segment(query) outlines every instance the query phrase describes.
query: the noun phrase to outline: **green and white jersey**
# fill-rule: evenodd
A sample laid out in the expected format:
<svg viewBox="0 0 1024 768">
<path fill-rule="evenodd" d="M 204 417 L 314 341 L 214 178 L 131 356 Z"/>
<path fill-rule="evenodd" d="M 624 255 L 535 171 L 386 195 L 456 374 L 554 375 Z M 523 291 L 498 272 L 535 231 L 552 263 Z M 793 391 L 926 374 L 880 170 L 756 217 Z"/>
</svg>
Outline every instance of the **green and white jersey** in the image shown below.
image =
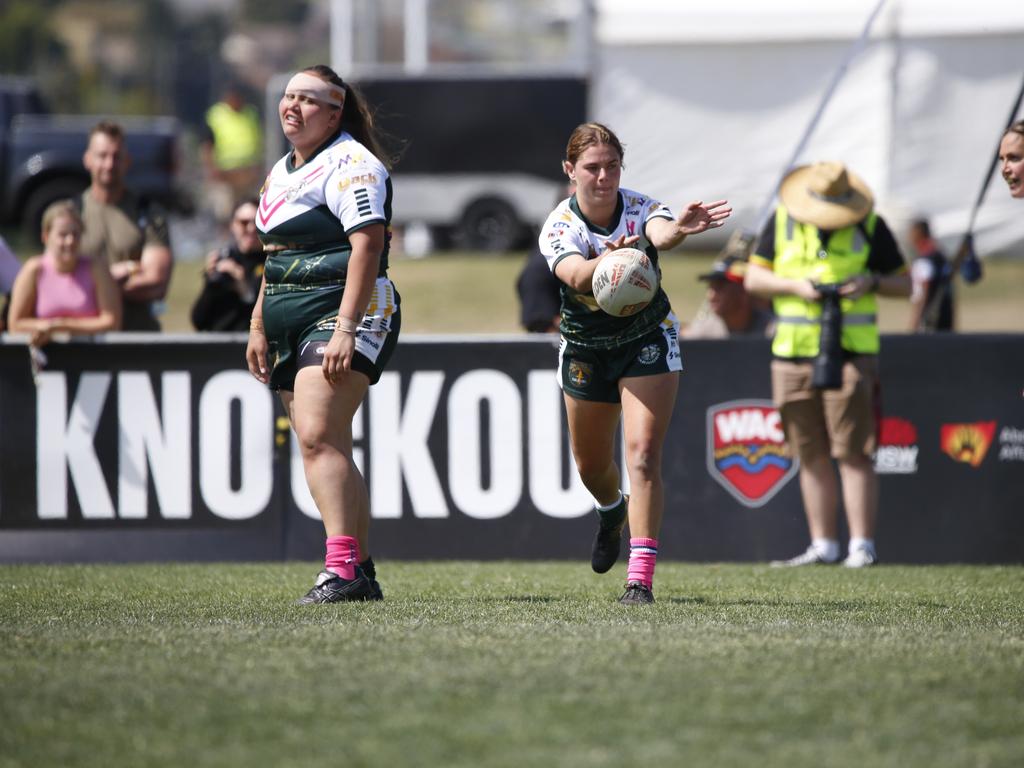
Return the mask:
<svg viewBox="0 0 1024 768">
<path fill-rule="evenodd" d="M 321 147 L 301 168 L 295 168 L 291 152 L 275 164 L 261 190 L 257 216 L 257 225 L 262 243 L 287 246 L 268 254 L 265 270 L 268 291 L 307 290 L 344 284 L 351 247 L 348 235 L 369 225 L 383 224 L 387 231 L 378 276 L 385 278 L 388 264 L 392 194 L 391 181 L 386 167 L 359 142 L 345 131 Z"/>
<path fill-rule="evenodd" d="M 675 218 L 667 206 L 647 196 L 620 187 L 618 204 L 609 228 L 600 227 L 588 221 L 579 208 L 575 195 L 561 202 L 546 220 L 539 237 L 540 249 L 553 273 L 557 264 L 566 257 L 577 254 L 589 260 L 605 251 L 607 242 L 621 237 L 638 235 L 640 239 L 633 247 L 644 251 L 661 274 L 657 251 L 646 237 L 646 223 L 654 218 Z M 635 315 L 619 318 L 600 311 L 592 292 L 578 292 L 563 283 L 561 287 L 561 315 L 560 330 L 563 336 L 578 346 L 597 349 L 613 348 L 640 338 L 658 326 L 671 310 L 667 295 L 660 287 L 655 297 L 645 309 Z"/>
</svg>

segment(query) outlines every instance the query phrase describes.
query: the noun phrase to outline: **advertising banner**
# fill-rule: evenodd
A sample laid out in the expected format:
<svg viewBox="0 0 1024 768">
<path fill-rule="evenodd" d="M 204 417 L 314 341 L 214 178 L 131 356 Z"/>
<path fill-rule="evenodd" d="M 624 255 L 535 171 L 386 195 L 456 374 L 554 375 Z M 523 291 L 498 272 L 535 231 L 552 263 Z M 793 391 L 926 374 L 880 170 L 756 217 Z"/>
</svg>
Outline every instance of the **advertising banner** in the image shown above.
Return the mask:
<svg viewBox="0 0 1024 768">
<path fill-rule="evenodd" d="M 243 343 L 236 337 L 146 337 L 143 342 L 122 333 L 115 340 L 50 344 L 45 368 L 33 375 L 25 345 L 0 343 L 0 561 L 75 561 L 315 559 L 323 555 L 323 527 L 304 481 L 301 458 L 277 398 L 243 369 Z M 562 399 L 554 374 L 557 350 L 551 337 L 496 339 L 403 338 L 389 368 L 353 420 L 355 458 L 371 492 L 373 556 L 382 558 L 587 559 L 595 525 L 592 500 L 575 472 L 568 444 Z M 1024 335 L 885 337 L 881 359 L 883 390 L 878 452 L 874 458 L 882 489 L 877 547 L 885 562 L 1022 562 L 1024 553 Z M 660 548 L 667 559 L 757 561 L 792 556 L 807 546 L 807 530 L 797 480 L 798 464 L 786 449 L 780 420 L 771 400 L 767 341 L 682 341 L 684 371 L 664 454 L 666 508 Z"/>
</svg>

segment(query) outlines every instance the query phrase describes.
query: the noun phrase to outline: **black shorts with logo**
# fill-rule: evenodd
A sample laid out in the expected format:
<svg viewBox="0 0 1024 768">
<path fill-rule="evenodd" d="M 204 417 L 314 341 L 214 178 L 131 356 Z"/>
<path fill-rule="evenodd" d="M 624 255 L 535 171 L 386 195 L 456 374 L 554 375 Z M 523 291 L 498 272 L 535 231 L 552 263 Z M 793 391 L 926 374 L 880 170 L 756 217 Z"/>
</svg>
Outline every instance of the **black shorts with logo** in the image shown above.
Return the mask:
<svg viewBox="0 0 1024 768">
<path fill-rule="evenodd" d="M 678 343 L 680 326 L 674 314 L 670 313 L 658 327 L 639 339 L 614 349 L 592 349 L 579 347 L 563 337 L 560 344 L 558 375 L 560 386 L 565 394 L 580 400 L 614 403 L 620 402 L 618 383 L 623 378 L 647 376 L 681 371 L 683 367 Z"/>
</svg>

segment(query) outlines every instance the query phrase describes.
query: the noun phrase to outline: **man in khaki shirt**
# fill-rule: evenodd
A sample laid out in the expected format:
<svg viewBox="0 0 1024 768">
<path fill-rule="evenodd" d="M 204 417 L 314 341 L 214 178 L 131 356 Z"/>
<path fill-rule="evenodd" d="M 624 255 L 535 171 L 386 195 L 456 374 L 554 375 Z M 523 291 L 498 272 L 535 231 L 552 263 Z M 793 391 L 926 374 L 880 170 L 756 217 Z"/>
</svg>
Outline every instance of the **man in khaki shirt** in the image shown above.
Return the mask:
<svg viewBox="0 0 1024 768">
<path fill-rule="evenodd" d="M 126 331 L 157 331 L 161 329 L 153 311 L 153 303 L 165 298 L 173 265 L 165 213 L 155 205 L 148 203 L 124 187 L 124 177 L 129 161 L 124 144 L 123 130 L 118 124 L 103 121 L 91 130 L 83 162 L 91 177 L 91 184 L 82 194 L 80 203 L 85 227 L 81 247 L 83 254 L 106 260 L 112 276 L 122 291 L 124 312 L 122 328 Z"/>
</svg>

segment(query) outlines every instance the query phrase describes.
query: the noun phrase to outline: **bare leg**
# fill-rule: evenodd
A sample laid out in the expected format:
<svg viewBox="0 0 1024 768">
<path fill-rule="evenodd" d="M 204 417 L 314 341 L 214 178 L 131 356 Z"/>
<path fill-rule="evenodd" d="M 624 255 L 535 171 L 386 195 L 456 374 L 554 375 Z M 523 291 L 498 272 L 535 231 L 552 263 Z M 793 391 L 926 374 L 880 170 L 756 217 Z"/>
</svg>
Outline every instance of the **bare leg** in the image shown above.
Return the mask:
<svg viewBox="0 0 1024 768">
<path fill-rule="evenodd" d="M 662 474 L 663 443 L 669 426 L 678 389 L 678 373 L 666 373 L 661 375 L 623 379 L 620 383 L 626 451 L 626 462 L 630 480 L 629 529 L 631 537 L 656 539 L 659 535 L 664 509 L 664 488 Z"/>
<path fill-rule="evenodd" d="M 565 401 L 571 445 L 578 472 L 586 488 L 601 505 L 612 504 L 618 497 L 620 486 L 620 474 L 614 459 L 614 446 L 615 434 L 621 411 L 619 404 L 579 400 L 566 395 Z"/>
<path fill-rule="evenodd" d="M 842 483 L 843 497 L 851 538 L 874 539 L 878 506 L 878 483 L 871 458 L 866 456 L 857 456 L 840 459 L 839 466 Z"/>
<path fill-rule="evenodd" d="M 837 539 L 837 515 L 838 495 L 837 480 L 834 467 L 830 456 L 825 454 L 808 460 L 801 459 L 799 474 L 802 497 L 812 539 L 826 538 Z"/>
<path fill-rule="evenodd" d="M 284 392 L 282 399 L 289 414 L 300 447 L 307 484 L 323 520 L 327 537 L 344 535 L 356 537 L 363 553 L 368 546 L 369 503 L 366 485 L 352 458 L 352 419 L 369 386 L 367 376 L 357 372 L 347 373 L 333 386 L 325 380 L 319 367 L 305 367 L 296 375 L 294 396 Z"/>
</svg>

